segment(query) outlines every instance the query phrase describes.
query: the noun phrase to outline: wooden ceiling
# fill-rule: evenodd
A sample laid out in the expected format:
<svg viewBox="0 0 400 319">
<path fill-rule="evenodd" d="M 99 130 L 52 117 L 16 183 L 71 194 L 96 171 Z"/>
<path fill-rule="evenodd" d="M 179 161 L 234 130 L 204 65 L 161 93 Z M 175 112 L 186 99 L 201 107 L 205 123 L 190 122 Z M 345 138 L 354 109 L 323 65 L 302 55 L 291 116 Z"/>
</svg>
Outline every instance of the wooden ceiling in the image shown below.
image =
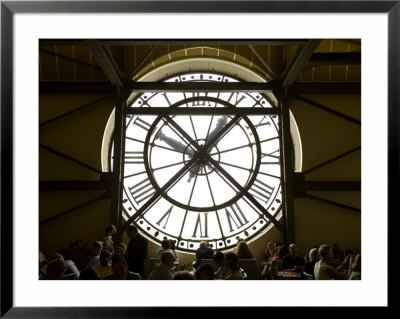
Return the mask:
<svg viewBox="0 0 400 319">
<path fill-rule="evenodd" d="M 237 41 L 230 43 L 226 41 L 200 42 L 178 42 L 171 45 L 164 42 L 154 43 L 123 40 L 99 40 L 107 48 L 116 64 L 123 78 L 131 77 L 135 80 L 153 68 L 169 62 L 192 57 L 210 57 L 235 62 L 251 69 L 267 80 L 273 79 L 284 73 L 287 68 L 293 60 L 298 50 L 306 41 L 299 39 L 292 40 L 270 40 L 253 42 Z M 84 40 L 41 40 L 39 47 L 39 79 L 41 84 L 47 84 L 59 82 L 108 82 L 107 77 L 98 63 L 90 48 Z M 361 39 L 323 39 L 316 48 L 311 57 L 296 77 L 296 82 L 361 82 Z"/>
</svg>

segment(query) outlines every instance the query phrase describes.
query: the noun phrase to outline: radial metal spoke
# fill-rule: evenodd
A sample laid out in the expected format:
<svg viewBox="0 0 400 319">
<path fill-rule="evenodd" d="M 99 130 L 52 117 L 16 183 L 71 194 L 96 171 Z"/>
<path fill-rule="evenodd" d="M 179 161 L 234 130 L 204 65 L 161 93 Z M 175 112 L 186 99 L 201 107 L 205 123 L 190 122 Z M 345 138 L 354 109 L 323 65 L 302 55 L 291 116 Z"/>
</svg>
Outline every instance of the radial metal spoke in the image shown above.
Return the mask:
<svg viewBox="0 0 400 319">
<path fill-rule="evenodd" d="M 197 180 L 198 175 L 196 175 L 195 178 L 191 192 L 188 202 L 188 205 L 186 206 L 190 206 L 191 202 L 195 187 Z M 187 215 L 188 211 L 188 209 L 186 209 L 184 218 L 182 223 L 182 227 L 180 232 L 179 237 L 181 237 L 183 230 Z"/>
<path fill-rule="evenodd" d="M 280 179 L 280 176 L 275 176 L 277 175 L 270 174 L 263 172 L 259 171 L 259 174 L 261 174 L 274 178 Z"/>
<path fill-rule="evenodd" d="M 250 143 L 240 146 L 234 148 L 228 149 L 221 151 L 210 154 L 212 156 L 219 154 L 233 151 L 243 148 L 248 147 L 250 147 L 256 144 L 254 143 Z"/>
<path fill-rule="evenodd" d="M 214 206 L 216 206 L 215 199 L 211 188 L 211 184 L 208 177 L 208 176 L 207 172 L 205 175 L 207 180 L 208 188 L 209 186 L 210 193 Z M 218 212 L 216 211 L 215 210 L 216 214 L 218 223 L 220 230 L 222 236 L 225 237 L 222 229 L 220 221 Z"/>
<path fill-rule="evenodd" d="M 134 141 L 139 142 L 143 144 L 146 143 L 144 141 L 140 140 L 130 137 L 126 136 L 126 140 L 127 139 Z"/>
<path fill-rule="evenodd" d="M 219 163 L 225 165 L 233 167 L 244 170 L 250 172 L 252 171 L 252 169 L 243 167 L 241 166 L 236 165 L 225 162 L 219 161 Z"/>
</svg>

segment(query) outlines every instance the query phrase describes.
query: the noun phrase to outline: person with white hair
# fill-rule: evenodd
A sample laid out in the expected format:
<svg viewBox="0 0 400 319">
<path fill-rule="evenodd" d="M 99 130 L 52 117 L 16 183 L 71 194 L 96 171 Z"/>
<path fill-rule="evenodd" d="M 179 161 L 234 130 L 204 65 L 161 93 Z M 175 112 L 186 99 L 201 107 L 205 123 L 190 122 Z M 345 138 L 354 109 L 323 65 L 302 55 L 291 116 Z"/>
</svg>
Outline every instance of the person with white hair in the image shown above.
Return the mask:
<svg viewBox="0 0 400 319">
<path fill-rule="evenodd" d="M 317 248 L 313 248 L 309 251 L 308 255 L 308 259 L 309 259 L 305 264 L 304 269 L 303 271 L 308 274 L 313 275 L 314 275 L 314 267 L 316 263 L 319 259 L 319 253 Z"/>
<path fill-rule="evenodd" d="M 328 264 L 334 259 L 334 255 L 332 250 L 330 246 L 326 245 L 320 246 L 318 251 L 321 259 L 315 264 L 314 269 L 314 275 L 316 280 L 348 280 L 347 276 L 343 272 L 347 263 L 348 263 L 350 259 L 350 255 L 347 255 L 343 263 L 338 267 L 336 269 Z"/>
</svg>

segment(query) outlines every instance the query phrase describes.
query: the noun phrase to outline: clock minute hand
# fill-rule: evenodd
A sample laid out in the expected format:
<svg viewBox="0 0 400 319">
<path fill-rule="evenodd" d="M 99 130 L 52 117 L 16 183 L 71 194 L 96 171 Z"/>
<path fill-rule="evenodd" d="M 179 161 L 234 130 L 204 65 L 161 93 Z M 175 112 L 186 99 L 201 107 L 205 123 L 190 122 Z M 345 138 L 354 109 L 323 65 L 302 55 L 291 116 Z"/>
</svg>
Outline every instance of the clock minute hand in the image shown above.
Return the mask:
<svg viewBox="0 0 400 319">
<path fill-rule="evenodd" d="M 190 158 L 193 156 L 194 152 L 193 150 L 182 143 L 166 135 L 161 131 L 157 135 L 156 139 L 159 139 L 167 144 L 173 148 L 173 149 L 182 153 L 188 154 Z M 190 182 L 193 177 L 197 174 L 200 168 L 200 166 L 196 163 L 189 172 L 189 177 L 187 181 Z M 194 171 L 195 173 L 192 172 Z"/>
<path fill-rule="evenodd" d="M 166 135 L 161 131 L 157 134 L 156 140 L 157 139 L 161 139 L 159 140 L 163 141 L 170 146 L 175 150 L 182 153 L 188 154 L 189 156 L 193 156 L 194 152 L 191 148 L 187 147 L 186 145 L 179 141 Z"/>
<path fill-rule="evenodd" d="M 223 116 L 218 119 L 216 126 L 213 130 L 214 131 L 210 132 L 207 138 L 208 141 L 210 141 L 218 132 L 222 130 L 222 129 L 225 125 L 227 122 L 228 118 L 227 116 Z M 218 143 L 216 142 L 215 141 L 214 145 L 210 146 L 209 150 L 210 149 L 216 144 Z"/>
</svg>

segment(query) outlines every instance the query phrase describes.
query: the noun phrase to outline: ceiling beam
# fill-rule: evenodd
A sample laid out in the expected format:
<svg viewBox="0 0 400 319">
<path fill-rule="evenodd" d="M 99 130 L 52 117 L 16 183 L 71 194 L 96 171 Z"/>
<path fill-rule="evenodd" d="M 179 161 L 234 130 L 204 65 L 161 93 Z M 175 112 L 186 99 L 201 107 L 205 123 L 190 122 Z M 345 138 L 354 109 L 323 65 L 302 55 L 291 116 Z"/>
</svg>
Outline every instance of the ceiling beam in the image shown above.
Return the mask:
<svg viewBox="0 0 400 319">
<path fill-rule="evenodd" d="M 274 83 L 248 82 L 142 82 L 126 81 L 124 87 L 128 90 L 134 92 L 261 92 L 270 92 L 277 89 L 278 85 Z"/>
<path fill-rule="evenodd" d="M 100 81 L 39 81 L 39 93 L 115 93 L 115 87 L 108 82 Z M 338 82 L 329 81 L 323 82 L 297 82 L 289 88 L 289 92 L 294 94 L 309 93 L 334 94 L 361 94 L 361 82 L 348 81 Z M 247 91 L 260 92 L 270 92 L 275 90 L 277 86 L 272 83 L 230 82 L 219 83 L 215 85 L 216 82 L 209 82 L 213 84 L 205 82 L 187 82 L 182 88 L 189 92 L 199 91 L 219 91 L 222 89 L 228 92 L 242 92 Z M 174 83 L 166 82 L 135 82 L 130 85 L 128 81 L 128 87 L 131 91 L 144 92 L 155 92 L 155 90 L 162 92 L 175 91 L 179 89 L 173 87 Z M 196 85 L 198 90 L 193 90 Z"/>
<path fill-rule="evenodd" d="M 123 87 L 123 78 L 124 78 L 123 74 L 120 70 L 108 47 L 102 44 L 97 40 L 85 40 L 84 42 L 90 49 L 97 62 L 111 83 L 121 88 Z"/>
<path fill-rule="evenodd" d="M 315 196 L 308 194 L 307 193 L 305 197 L 333 206 L 341 208 L 348 210 L 355 211 L 353 212 L 361 213 L 361 209 L 357 208 L 347 205 L 337 202 L 330 200 L 329 200 L 316 196 Z"/>
<path fill-rule="evenodd" d="M 293 94 L 309 93 L 332 94 L 361 94 L 361 82 L 351 81 L 335 82 L 331 81 L 321 82 L 315 82 L 312 81 L 308 82 L 297 82 L 289 88 L 289 92 Z"/>
<path fill-rule="evenodd" d="M 309 61 L 315 50 L 320 44 L 321 40 L 308 40 L 305 44 L 301 46 L 297 49 L 288 65 L 283 73 L 283 86 L 289 86 L 293 85 L 306 65 Z"/>
<path fill-rule="evenodd" d="M 361 150 L 361 146 L 358 146 L 356 147 L 331 158 L 321 163 L 306 170 L 301 173 L 304 174 L 304 175 L 316 170 L 321 167 L 326 166 L 326 165 L 338 160 L 348 155 L 358 151 Z"/>
<path fill-rule="evenodd" d="M 111 182 L 102 180 L 98 181 L 82 181 L 77 180 L 73 181 L 39 181 L 39 191 L 86 191 L 107 190 L 111 190 Z"/>
<path fill-rule="evenodd" d="M 140 107 L 128 108 L 124 114 L 145 115 L 209 115 L 278 115 L 278 109 L 274 107 L 266 108 L 259 107 L 255 108 L 245 107 L 237 107 L 233 108 L 223 107 L 199 107 L 194 107 L 150 107 Z"/>
<path fill-rule="evenodd" d="M 333 53 L 314 53 L 311 57 L 305 68 L 308 68 L 321 65 L 361 65 L 361 52 L 345 52 L 347 53 L 339 52 Z"/>
<path fill-rule="evenodd" d="M 100 93 L 104 94 L 111 93 L 115 93 L 115 87 L 108 82 L 100 81 L 39 81 L 39 94 L 48 93 Z"/>
<path fill-rule="evenodd" d="M 317 108 L 334 115 L 338 117 L 360 126 L 361 125 L 361 121 L 354 118 L 345 114 L 332 109 L 326 106 L 311 100 L 298 95 L 294 95 L 290 98 L 300 100 Z"/>
</svg>

